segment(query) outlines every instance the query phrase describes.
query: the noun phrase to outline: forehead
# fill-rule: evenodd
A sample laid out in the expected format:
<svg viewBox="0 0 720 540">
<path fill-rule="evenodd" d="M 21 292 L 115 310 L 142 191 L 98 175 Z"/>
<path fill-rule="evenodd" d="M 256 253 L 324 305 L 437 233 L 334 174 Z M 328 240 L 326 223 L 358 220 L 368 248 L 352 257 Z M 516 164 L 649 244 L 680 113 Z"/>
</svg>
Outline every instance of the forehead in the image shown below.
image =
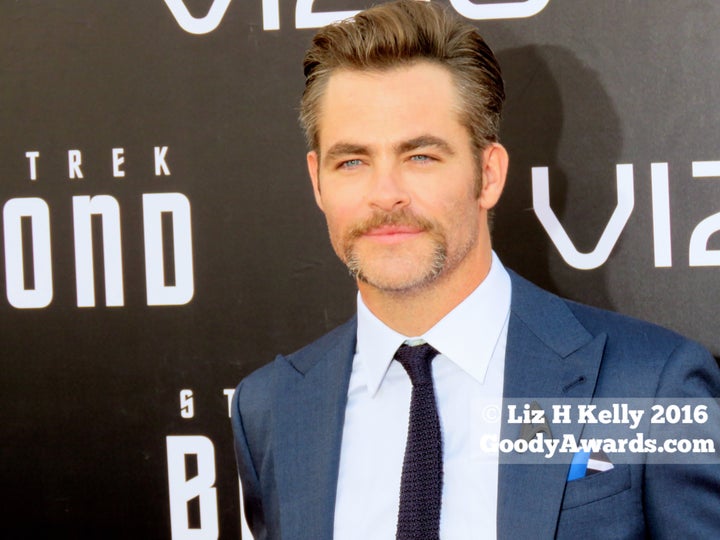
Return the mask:
<svg viewBox="0 0 720 540">
<path fill-rule="evenodd" d="M 465 132 L 460 120 L 460 101 L 456 86 L 449 71 L 436 63 L 420 61 L 409 65 L 382 70 L 339 70 L 330 76 L 321 102 L 318 129 L 320 152 L 339 141 L 348 141 L 367 144 L 391 143 L 423 134 L 431 134 L 448 137 L 459 130 Z"/>
</svg>

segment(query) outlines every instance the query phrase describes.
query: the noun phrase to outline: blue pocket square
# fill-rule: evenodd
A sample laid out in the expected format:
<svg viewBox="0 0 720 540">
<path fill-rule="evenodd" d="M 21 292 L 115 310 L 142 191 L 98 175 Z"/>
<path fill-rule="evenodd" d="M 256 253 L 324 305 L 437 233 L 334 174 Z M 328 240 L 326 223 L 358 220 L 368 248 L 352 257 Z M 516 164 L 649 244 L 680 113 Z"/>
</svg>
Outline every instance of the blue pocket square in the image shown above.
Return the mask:
<svg viewBox="0 0 720 540">
<path fill-rule="evenodd" d="M 601 472 L 605 472 L 614 468 L 614 467 L 607 455 L 601 450 L 597 452 L 580 451 L 575 454 L 571 463 L 567 479 L 568 482 L 589 476 Z"/>
</svg>

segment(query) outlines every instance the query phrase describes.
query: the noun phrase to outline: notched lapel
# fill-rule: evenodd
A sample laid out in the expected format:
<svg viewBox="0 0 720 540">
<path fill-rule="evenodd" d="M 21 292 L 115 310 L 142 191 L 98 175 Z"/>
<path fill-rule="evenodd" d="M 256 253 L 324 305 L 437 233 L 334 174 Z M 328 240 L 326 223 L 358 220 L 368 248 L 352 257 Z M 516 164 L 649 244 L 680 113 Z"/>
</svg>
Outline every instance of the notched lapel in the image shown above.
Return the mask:
<svg viewBox="0 0 720 540">
<path fill-rule="evenodd" d="M 593 336 L 579 323 L 563 300 L 534 286 L 512 274 L 513 286 L 505 365 L 504 397 L 514 403 L 524 403 L 519 398 L 528 398 L 526 402 L 537 401 L 551 421 L 552 405 L 572 397 L 574 403 L 591 402 L 606 342 L 606 334 Z M 570 463 L 559 463 L 565 456 L 557 455 L 540 465 L 503 464 L 502 453 L 498 486 L 498 538 L 516 540 L 554 537 Z M 568 433 L 580 437 L 581 426 L 574 422 L 570 424 L 549 424 L 554 439 L 562 439 Z M 501 438 L 515 440 L 520 436 L 520 424 L 507 425 L 507 406 L 503 411 Z"/>
<path fill-rule="evenodd" d="M 347 391 L 354 353 L 356 328 L 354 320 L 335 331 L 331 342 L 325 341 L 302 350 L 278 365 L 277 373 L 274 423 L 275 473 L 281 513 L 280 518 L 282 535 L 296 539 L 321 540 L 332 539 L 336 488 Z"/>
</svg>

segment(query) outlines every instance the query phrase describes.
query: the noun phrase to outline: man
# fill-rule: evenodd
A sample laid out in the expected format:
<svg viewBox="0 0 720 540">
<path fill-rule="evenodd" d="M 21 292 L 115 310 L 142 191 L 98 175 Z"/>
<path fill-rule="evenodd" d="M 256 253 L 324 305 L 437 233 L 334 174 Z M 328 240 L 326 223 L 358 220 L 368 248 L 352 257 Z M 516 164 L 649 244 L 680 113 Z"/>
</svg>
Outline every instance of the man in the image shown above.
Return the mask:
<svg viewBox="0 0 720 540">
<path fill-rule="evenodd" d="M 592 400 L 604 397 L 706 397 L 720 395 L 718 368 L 705 350 L 681 337 L 651 325 L 562 300 L 506 271 L 491 249 L 489 214 L 503 191 L 509 155 L 497 140 L 504 90 L 496 58 L 473 27 L 451 18 L 434 4 L 403 0 L 368 9 L 351 20 L 320 30 L 305 58 L 306 85 L 300 114 L 310 148 L 307 163 L 317 203 L 326 216 L 332 247 L 358 281 L 358 316 L 316 342 L 255 372 L 240 383 L 234 397 L 233 426 L 246 515 L 255 538 L 326 539 L 441 538 L 720 538 L 720 470 L 713 465 L 658 466 L 603 462 L 603 473 L 575 475 L 569 464 L 528 466 L 502 463 L 497 449 L 477 455 L 477 432 L 522 438 L 524 433 L 484 421 L 476 406 L 515 397 Z"/>
</svg>

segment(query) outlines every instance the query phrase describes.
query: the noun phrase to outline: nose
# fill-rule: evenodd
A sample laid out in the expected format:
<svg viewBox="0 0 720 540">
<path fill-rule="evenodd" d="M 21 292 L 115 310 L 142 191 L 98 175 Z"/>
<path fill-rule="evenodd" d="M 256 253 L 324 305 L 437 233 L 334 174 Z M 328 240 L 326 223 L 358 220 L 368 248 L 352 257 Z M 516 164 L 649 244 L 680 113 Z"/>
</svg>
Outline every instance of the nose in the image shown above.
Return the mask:
<svg viewBox="0 0 720 540">
<path fill-rule="evenodd" d="M 385 166 L 377 166 L 373 172 L 368 200 L 370 206 L 388 212 L 399 210 L 409 205 L 411 199 L 397 166 L 393 165 L 387 165 Z"/>
</svg>

